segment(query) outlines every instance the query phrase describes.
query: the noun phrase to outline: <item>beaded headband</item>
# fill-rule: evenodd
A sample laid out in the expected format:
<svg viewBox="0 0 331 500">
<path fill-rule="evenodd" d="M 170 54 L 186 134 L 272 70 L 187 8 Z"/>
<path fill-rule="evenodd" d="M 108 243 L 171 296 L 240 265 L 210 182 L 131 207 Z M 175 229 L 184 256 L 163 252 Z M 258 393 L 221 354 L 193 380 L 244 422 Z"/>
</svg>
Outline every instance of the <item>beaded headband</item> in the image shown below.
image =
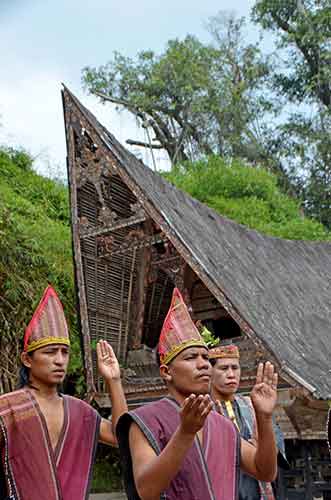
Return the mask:
<svg viewBox="0 0 331 500">
<path fill-rule="evenodd" d="M 235 359 L 239 359 L 240 357 L 239 350 L 237 346 L 232 344 L 230 345 L 226 345 L 222 346 L 214 347 L 209 350 L 209 359 L 231 358 Z"/>
</svg>

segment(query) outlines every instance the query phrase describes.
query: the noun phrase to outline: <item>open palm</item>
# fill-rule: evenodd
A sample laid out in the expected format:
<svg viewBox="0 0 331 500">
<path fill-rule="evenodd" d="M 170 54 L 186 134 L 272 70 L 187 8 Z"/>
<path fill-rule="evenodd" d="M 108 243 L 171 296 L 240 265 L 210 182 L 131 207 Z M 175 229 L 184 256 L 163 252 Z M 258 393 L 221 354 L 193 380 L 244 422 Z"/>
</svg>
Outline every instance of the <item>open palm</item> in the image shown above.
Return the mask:
<svg viewBox="0 0 331 500">
<path fill-rule="evenodd" d="M 275 408 L 277 401 L 277 390 L 278 376 L 274 369 L 274 366 L 269 362 L 264 364 L 260 363 L 257 370 L 256 382 L 251 393 L 251 398 L 255 411 L 263 415 L 271 416 Z"/>
<path fill-rule="evenodd" d="M 97 356 L 98 370 L 100 375 L 106 380 L 113 380 L 120 379 L 120 369 L 118 361 L 113 350 L 111 346 L 108 342 L 104 340 L 100 340 L 97 345 Z"/>
</svg>

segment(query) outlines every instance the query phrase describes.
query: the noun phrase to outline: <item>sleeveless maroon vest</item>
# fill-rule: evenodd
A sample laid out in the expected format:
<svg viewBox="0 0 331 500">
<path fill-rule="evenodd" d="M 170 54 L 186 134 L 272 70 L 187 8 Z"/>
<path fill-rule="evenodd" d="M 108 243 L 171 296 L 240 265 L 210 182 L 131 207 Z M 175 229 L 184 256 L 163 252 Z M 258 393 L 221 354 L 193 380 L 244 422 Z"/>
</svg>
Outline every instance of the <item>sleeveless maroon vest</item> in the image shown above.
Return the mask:
<svg viewBox="0 0 331 500">
<path fill-rule="evenodd" d="M 99 432 L 100 418 L 96 411 L 83 401 L 69 396 L 63 396 L 64 404 L 64 422 L 60 438 L 55 450 L 52 449 L 45 420 L 37 402 L 32 393 L 27 389 L 23 389 L 0 396 L 0 443 L 1 461 L 8 498 L 14 500 L 35 500 L 40 497 L 49 500 L 82 500 L 88 498 L 91 470 L 93 463 Z"/>
<path fill-rule="evenodd" d="M 213 410 L 207 418 L 203 430 L 203 446 L 197 438 L 185 457 L 181 468 L 168 489 L 161 494 L 160 498 L 170 500 L 236 500 L 238 495 L 239 448 L 240 444 L 239 434 L 231 422 Z M 123 465 L 125 482 L 128 498 L 132 500 L 139 499 L 134 482 L 128 436 L 130 426 L 133 421 L 138 425 L 157 455 L 159 455 L 168 442 L 180 423 L 179 406 L 173 399 L 165 398 L 154 403 L 148 404 L 122 416 L 117 424 L 117 431 Z"/>
</svg>

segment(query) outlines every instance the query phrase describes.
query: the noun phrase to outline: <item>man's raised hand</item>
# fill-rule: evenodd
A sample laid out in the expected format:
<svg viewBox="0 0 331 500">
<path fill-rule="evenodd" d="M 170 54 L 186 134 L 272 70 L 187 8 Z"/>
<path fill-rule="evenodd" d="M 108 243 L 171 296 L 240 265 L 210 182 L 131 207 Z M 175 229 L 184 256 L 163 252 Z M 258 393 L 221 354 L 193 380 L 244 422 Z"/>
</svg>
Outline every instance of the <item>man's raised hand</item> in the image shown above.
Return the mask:
<svg viewBox="0 0 331 500">
<path fill-rule="evenodd" d="M 256 382 L 251 393 L 251 398 L 255 411 L 261 415 L 271 416 L 275 408 L 277 401 L 277 390 L 278 376 L 273 365 L 269 362 L 264 363 L 259 363 L 257 371 Z"/>
<path fill-rule="evenodd" d="M 111 346 L 108 342 L 104 340 L 100 340 L 97 345 L 97 354 L 98 370 L 100 375 L 107 381 L 120 380 L 120 367 L 114 352 Z"/>
<path fill-rule="evenodd" d="M 182 431 L 186 434 L 195 434 L 202 428 L 207 417 L 213 407 L 213 403 L 209 395 L 198 395 L 192 394 L 185 399 L 180 410 L 181 426 Z"/>
</svg>

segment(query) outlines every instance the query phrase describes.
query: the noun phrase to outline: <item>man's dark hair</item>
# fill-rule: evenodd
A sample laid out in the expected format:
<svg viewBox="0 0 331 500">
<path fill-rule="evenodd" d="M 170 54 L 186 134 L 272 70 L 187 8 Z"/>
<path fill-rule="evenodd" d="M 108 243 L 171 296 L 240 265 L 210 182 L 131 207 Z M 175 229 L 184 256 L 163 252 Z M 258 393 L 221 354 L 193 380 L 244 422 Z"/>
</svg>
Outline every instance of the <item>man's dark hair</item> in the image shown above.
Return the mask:
<svg viewBox="0 0 331 500">
<path fill-rule="evenodd" d="M 22 365 L 20 368 L 19 373 L 19 375 L 17 387 L 19 389 L 23 388 L 25 386 L 29 385 L 29 368 L 25 367 L 27 366 Z"/>
<path fill-rule="evenodd" d="M 17 387 L 19 389 L 23 388 L 24 386 L 28 386 L 30 385 L 30 381 L 29 378 L 30 372 L 29 368 L 22 364 L 21 365 L 19 372 L 19 375 Z M 32 357 L 33 353 L 26 353 L 31 357 Z"/>
<path fill-rule="evenodd" d="M 30 372 L 29 368 L 22 364 L 21 362 L 21 368 L 20 366 L 18 381 L 17 388 L 20 389 L 24 387 L 24 386 L 28 386 L 30 385 L 29 376 L 29 372 Z M 24 349 L 24 339 L 22 339 L 21 344 L 21 351 L 25 350 Z M 32 353 L 27 353 L 30 357 L 34 354 Z"/>
<path fill-rule="evenodd" d="M 215 366 L 216 362 L 216 358 L 209 358 L 209 361 L 213 368 Z"/>
<path fill-rule="evenodd" d="M 159 351 L 158 349 L 159 345 L 157 345 L 155 352 L 155 357 L 158 367 L 162 366 L 161 365 L 161 363 Z"/>
</svg>

